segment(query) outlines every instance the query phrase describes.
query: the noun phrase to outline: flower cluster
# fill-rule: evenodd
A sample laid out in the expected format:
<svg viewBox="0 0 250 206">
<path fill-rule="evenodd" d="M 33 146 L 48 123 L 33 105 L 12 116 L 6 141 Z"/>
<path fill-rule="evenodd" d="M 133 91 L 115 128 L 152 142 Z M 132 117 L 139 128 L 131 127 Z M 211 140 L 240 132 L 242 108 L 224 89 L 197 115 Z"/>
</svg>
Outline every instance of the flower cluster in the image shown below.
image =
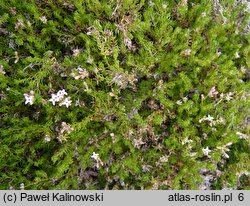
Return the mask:
<svg viewBox="0 0 250 206">
<path fill-rule="evenodd" d="M 34 102 L 34 93 L 35 95 L 34 91 L 31 90 L 29 94 L 25 93 L 24 92 L 25 104 L 28 104 L 28 102 L 31 106 Z"/>
<path fill-rule="evenodd" d="M 71 104 L 72 100 L 70 100 L 70 97 L 66 97 L 65 99 L 65 95 L 68 95 L 66 91 L 63 89 L 64 90 L 60 90 L 56 93 L 58 94 L 51 94 L 51 99 L 49 99 L 50 103 L 51 101 L 54 106 L 56 102 L 60 102 L 59 105 L 60 106 L 64 105 L 68 108 Z"/>
<path fill-rule="evenodd" d="M 103 166 L 103 162 L 101 160 L 99 156 L 99 154 L 98 154 L 94 152 L 93 152 L 92 156 L 90 157 L 96 161 L 96 167 L 99 168 L 101 166 Z"/>
<path fill-rule="evenodd" d="M 230 92 L 225 94 L 223 93 L 220 94 L 220 98 L 225 98 L 225 100 L 229 101 L 233 99 L 233 95 L 236 93 Z"/>
<path fill-rule="evenodd" d="M 71 73 L 72 78 L 73 76 L 76 80 L 80 79 L 83 79 L 89 76 L 89 72 L 87 70 L 80 67 L 77 68 L 72 70 L 74 71 Z"/>
<path fill-rule="evenodd" d="M 209 115 L 205 116 L 201 119 L 200 118 L 199 123 L 205 122 L 203 121 L 209 122 L 209 126 L 213 126 L 217 124 L 221 124 L 225 123 L 225 121 L 221 116 L 219 119 L 215 120 L 213 119 L 215 118 Z"/>
</svg>

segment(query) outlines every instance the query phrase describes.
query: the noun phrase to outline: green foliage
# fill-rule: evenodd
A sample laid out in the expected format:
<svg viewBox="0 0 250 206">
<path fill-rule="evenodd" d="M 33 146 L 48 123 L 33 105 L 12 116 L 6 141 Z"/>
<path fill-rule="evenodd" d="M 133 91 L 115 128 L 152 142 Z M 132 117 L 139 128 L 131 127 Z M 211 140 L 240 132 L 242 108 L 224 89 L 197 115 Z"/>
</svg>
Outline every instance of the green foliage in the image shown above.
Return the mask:
<svg viewBox="0 0 250 206">
<path fill-rule="evenodd" d="M 26 189 L 218 189 L 226 188 L 249 189 L 249 143 L 250 128 L 249 124 L 250 92 L 249 72 L 250 60 L 249 34 L 244 33 L 248 15 L 241 5 L 236 6 L 233 1 L 220 1 L 223 12 L 218 11 L 212 1 L 170 1 L 122 1 L 44 0 L 34 1 L 2 0 L 0 4 L 0 183 L 0 189 L 19 188 L 22 182 Z"/>
</svg>

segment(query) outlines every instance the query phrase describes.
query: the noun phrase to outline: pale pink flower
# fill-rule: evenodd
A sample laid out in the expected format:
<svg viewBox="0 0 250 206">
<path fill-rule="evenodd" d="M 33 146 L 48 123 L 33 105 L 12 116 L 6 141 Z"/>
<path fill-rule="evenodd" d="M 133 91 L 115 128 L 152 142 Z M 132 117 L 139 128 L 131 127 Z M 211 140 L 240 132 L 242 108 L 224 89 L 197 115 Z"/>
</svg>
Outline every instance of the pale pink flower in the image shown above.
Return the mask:
<svg viewBox="0 0 250 206">
<path fill-rule="evenodd" d="M 62 126 L 61 130 L 60 131 L 61 134 L 65 132 L 68 132 L 66 133 L 70 134 L 70 132 L 74 130 L 73 128 L 69 126 L 66 122 L 62 122 L 61 126 Z"/>
<path fill-rule="evenodd" d="M 81 50 L 77 48 L 73 50 L 73 56 L 78 56 Z"/>
<path fill-rule="evenodd" d="M 211 151 L 211 149 L 210 151 L 208 147 L 205 148 L 203 148 L 202 151 L 204 155 L 210 157 L 209 154 Z"/>
<path fill-rule="evenodd" d="M 64 95 L 68 95 L 67 92 L 63 89 L 64 90 L 59 90 L 57 93 L 57 97 L 59 100 L 59 101 L 63 99 L 64 97 Z"/>
<path fill-rule="evenodd" d="M 212 87 L 208 94 L 209 97 L 216 97 L 217 93 L 218 95 L 218 90 L 217 92 L 215 87 L 216 86 Z"/>
<path fill-rule="evenodd" d="M 183 53 L 184 56 L 190 56 L 192 51 L 191 49 L 186 49 Z"/>
</svg>

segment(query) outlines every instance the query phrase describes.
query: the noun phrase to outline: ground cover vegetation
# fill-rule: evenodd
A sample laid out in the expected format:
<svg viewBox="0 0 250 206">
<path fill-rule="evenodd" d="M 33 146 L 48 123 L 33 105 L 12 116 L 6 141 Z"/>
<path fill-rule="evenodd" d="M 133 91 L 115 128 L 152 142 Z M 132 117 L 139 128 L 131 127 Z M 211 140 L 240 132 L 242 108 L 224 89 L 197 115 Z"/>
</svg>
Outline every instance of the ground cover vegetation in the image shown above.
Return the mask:
<svg viewBox="0 0 250 206">
<path fill-rule="evenodd" d="M 247 5 L 234 0 L 172 0 L 166 1 L 126 0 L 0 0 L 0 189 L 228 189 L 249 189 L 249 159 L 250 57 L 250 36 L 246 30 L 249 16 Z"/>
</svg>

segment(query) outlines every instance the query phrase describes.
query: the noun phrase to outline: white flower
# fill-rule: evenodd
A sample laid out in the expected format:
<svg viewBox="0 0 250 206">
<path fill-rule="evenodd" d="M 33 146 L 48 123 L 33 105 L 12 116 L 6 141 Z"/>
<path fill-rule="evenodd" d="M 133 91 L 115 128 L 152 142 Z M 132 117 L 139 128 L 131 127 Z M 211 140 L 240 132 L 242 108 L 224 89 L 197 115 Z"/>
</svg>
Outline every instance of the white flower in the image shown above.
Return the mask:
<svg viewBox="0 0 250 206">
<path fill-rule="evenodd" d="M 187 5 L 188 0 L 183 0 L 181 4 L 183 6 Z"/>
<path fill-rule="evenodd" d="M 26 104 L 30 103 L 28 104 L 32 105 L 34 102 L 34 90 L 33 92 L 31 89 L 30 94 L 24 93 L 25 103 Z"/>
<path fill-rule="evenodd" d="M 202 12 L 201 16 L 204 17 L 206 16 L 206 12 Z"/>
<path fill-rule="evenodd" d="M 63 90 L 59 90 L 57 93 L 57 95 L 58 101 L 62 100 L 64 97 L 64 95 L 68 95 L 67 92 L 65 92 L 64 88 Z"/>
<path fill-rule="evenodd" d="M 49 99 L 50 103 L 51 101 L 54 106 L 55 104 L 55 103 L 59 101 L 59 99 L 57 95 L 55 94 L 51 94 L 52 98 L 51 96 L 51 99 Z"/>
<path fill-rule="evenodd" d="M 64 99 L 59 105 L 60 106 L 65 105 L 67 108 L 71 105 L 72 101 L 71 99 L 70 101 L 70 97 L 68 97 Z"/>
<path fill-rule="evenodd" d="M 151 7 L 155 5 L 155 3 L 151 1 L 149 1 L 149 6 L 151 6 Z"/>
<path fill-rule="evenodd" d="M 48 142 L 49 142 L 51 141 L 51 137 L 50 139 L 49 135 L 46 134 L 44 140 Z"/>
<path fill-rule="evenodd" d="M 33 24 L 29 21 L 27 21 L 27 24 L 30 28 L 32 25 Z"/>
<path fill-rule="evenodd" d="M 77 99 L 75 105 L 76 106 L 81 106 L 80 101 L 81 100 Z"/>
<path fill-rule="evenodd" d="M 205 148 L 203 148 L 202 151 L 204 155 L 209 157 L 209 153 L 212 151 L 208 149 L 210 148 L 207 147 Z"/>
<path fill-rule="evenodd" d="M 60 103 L 59 106 L 66 105 L 67 109 L 69 105 L 70 107 L 72 100 L 71 102 L 70 97 L 68 97 L 64 99 L 64 96 L 69 94 L 63 89 L 64 90 L 60 90 L 56 93 L 58 94 L 51 94 L 51 99 L 49 99 L 50 103 L 51 101 L 54 106 L 57 101 L 58 103 L 59 101 Z M 63 101 L 61 102 L 60 101 Z"/>
<path fill-rule="evenodd" d="M 180 100 L 179 100 L 175 102 L 177 103 L 175 104 L 182 105 L 182 101 Z"/>
<path fill-rule="evenodd" d="M 96 161 L 96 165 L 98 169 L 100 166 L 103 166 L 103 163 L 99 157 L 99 154 L 98 154 L 94 152 L 93 152 L 92 156 L 90 157 Z"/>
<path fill-rule="evenodd" d="M 98 154 L 94 152 L 93 153 L 91 157 L 92 158 L 96 160 L 100 159 L 99 158 L 99 154 Z"/>
<path fill-rule="evenodd" d="M 235 53 L 235 57 L 236 59 L 240 58 L 240 56 L 238 52 Z"/>
<path fill-rule="evenodd" d="M 215 118 L 209 115 L 206 116 L 199 120 L 199 124 L 200 123 L 204 121 L 207 121 L 212 122 L 214 119 Z"/>
<path fill-rule="evenodd" d="M 209 115 L 203 119 L 211 122 L 214 120 L 214 117 L 213 117 Z"/>
<path fill-rule="evenodd" d="M 191 140 L 186 137 L 182 142 L 182 146 L 183 145 L 187 143 L 188 143 L 188 144 L 193 142 L 193 140 Z"/>
<path fill-rule="evenodd" d="M 234 143 L 230 142 L 225 145 L 217 147 L 217 149 L 221 150 L 222 151 L 222 155 L 226 158 L 227 158 L 228 160 L 229 156 L 226 152 L 230 151 L 230 149 L 226 148 Z"/>
<path fill-rule="evenodd" d="M 3 67 L 4 66 L 0 65 L 0 74 L 4 74 L 3 75 L 7 72 L 5 72 Z"/>
<path fill-rule="evenodd" d="M 168 160 L 169 156 L 164 156 L 160 157 L 160 160 L 158 161 L 163 162 L 168 162 Z"/>
<path fill-rule="evenodd" d="M 219 49 L 216 49 L 217 56 L 220 56 L 222 53 Z"/>
<path fill-rule="evenodd" d="M 46 16 L 43 16 L 39 18 L 45 25 L 47 23 L 47 19 Z"/>
<path fill-rule="evenodd" d="M 193 152 L 188 155 L 191 157 L 195 157 L 197 154 L 197 152 Z"/>
<path fill-rule="evenodd" d="M 162 6 L 165 10 L 167 8 L 167 4 L 162 4 Z"/>
<path fill-rule="evenodd" d="M 80 79 L 84 79 L 84 78 L 89 76 L 89 74 L 87 70 L 80 67 L 76 68 L 78 69 L 73 69 L 76 70 L 72 72 L 71 75 L 73 77 L 77 80 Z M 77 73 L 79 74 L 76 74 Z"/>
<path fill-rule="evenodd" d="M 216 120 L 216 123 L 221 124 L 225 124 L 226 122 L 226 120 L 221 117 L 218 117 L 220 118 Z"/>
<path fill-rule="evenodd" d="M 21 183 L 20 185 L 20 189 L 23 190 L 24 190 L 25 186 L 24 187 L 24 183 Z"/>
<path fill-rule="evenodd" d="M 184 56 L 190 56 L 192 51 L 191 49 L 186 49 L 183 53 Z"/>
<path fill-rule="evenodd" d="M 88 57 L 87 62 L 87 63 L 92 64 L 93 63 L 93 59 L 90 57 Z"/>
<path fill-rule="evenodd" d="M 236 133 L 239 137 L 241 139 L 245 139 L 246 140 L 250 138 L 250 136 L 247 135 L 240 132 L 236 132 Z"/>
<path fill-rule="evenodd" d="M 233 95 L 233 93 L 232 92 L 228 92 L 230 93 L 227 93 L 225 98 L 228 102 L 229 101 L 234 98 L 232 97 Z"/>
<path fill-rule="evenodd" d="M 89 31 L 85 34 L 90 35 L 92 34 L 92 31 Z"/>
<path fill-rule="evenodd" d="M 183 97 L 183 102 L 187 102 L 188 98 L 187 97 Z"/>
</svg>

